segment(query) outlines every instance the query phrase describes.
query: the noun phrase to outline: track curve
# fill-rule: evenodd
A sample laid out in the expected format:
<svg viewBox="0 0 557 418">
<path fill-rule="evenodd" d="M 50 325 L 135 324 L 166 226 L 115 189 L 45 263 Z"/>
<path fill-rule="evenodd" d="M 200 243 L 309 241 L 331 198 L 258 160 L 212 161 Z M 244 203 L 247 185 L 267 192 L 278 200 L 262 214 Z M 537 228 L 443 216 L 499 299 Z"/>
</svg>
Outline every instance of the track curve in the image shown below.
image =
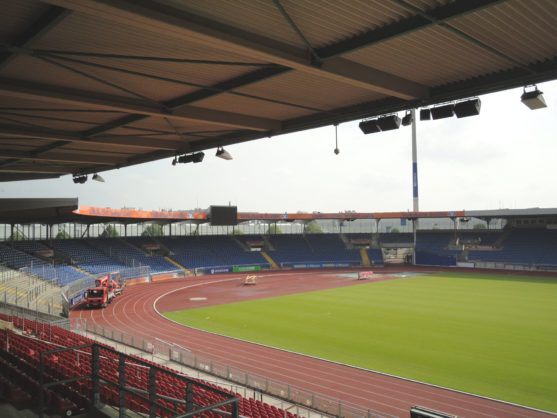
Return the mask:
<svg viewBox="0 0 557 418">
<path fill-rule="evenodd" d="M 178 344 L 189 349 L 194 353 L 252 374 L 262 376 L 300 388 L 336 398 L 363 407 L 402 417 L 408 417 L 410 406 L 421 405 L 463 417 L 492 418 L 555 417 L 556 415 L 402 379 L 301 355 L 254 344 L 193 329 L 172 322 L 160 315 L 157 310 L 166 311 L 189 307 L 274 296 L 332 287 L 357 285 L 358 281 L 327 272 L 297 272 L 293 273 L 271 273 L 258 275 L 258 286 L 242 286 L 243 276 L 225 275 L 131 286 L 105 310 L 77 310 L 72 312 L 72 318 L 78 317 L 128 334 L 153 340 L 157 338 Z M 207 297 L 206 301 L 191 302 L 188 298 L 201 295 Z"/>
</svg>

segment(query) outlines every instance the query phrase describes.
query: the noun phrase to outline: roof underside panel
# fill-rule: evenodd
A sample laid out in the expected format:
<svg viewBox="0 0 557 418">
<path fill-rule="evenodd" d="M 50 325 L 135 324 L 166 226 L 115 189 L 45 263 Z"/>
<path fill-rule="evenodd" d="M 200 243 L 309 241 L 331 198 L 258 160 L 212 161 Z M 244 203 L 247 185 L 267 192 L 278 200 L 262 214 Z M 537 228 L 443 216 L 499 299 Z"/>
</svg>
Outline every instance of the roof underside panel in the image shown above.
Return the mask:
<svg viewBox="0 0 557 418">
<path fill-rule="evenodd" d="M 209 59 L 215 59 L 224 52 L 207 47 L 206 53 L 199 44 L 191 44 L 186 38 L 181 42 L 175 38 L 162 38 L 151 28 L 144 28 L 140 30 L 131 25 L 114 25 L 110 20 L 101 18 L 91 15 L 74 12 L 35 42 L 33 46 L 40 49 L 52 49 L 64 51 L 77 51 L 97 53 L 123 53 L 130 55 L 165 56 L 179 58 L 185 58 L 190 56 L 183 54 L 192 54 L 192 58 L 202 55 Z M 227 56 L 237 59 L 241 57 L 228 53 Z"/>
<path fill-rule="evenodd" d="M 194 0 L 186 2 L 179 0 L 159 0 L 159 3 L 166 4 L 181 10 L 200 16 L 249 31 L 261 35 L 267 35 L 272 32 L 274 40 L 295 46 L 302 46 L 302 41 L 290 27 L 272 1 L 264 0 Z"/>
<path fill-rule="evenodd" d="M 0 181 L 50 177 L 75 173 L 92 173 L 177 155 L 422 106 L 557 78 L 557 3 L 553 0 L 277 0 L 160 0 L 151 2 L 82 0 L 4 1 L 0 20 Z"/>
<path fill-rule="evenodd" d="M 240 92 L 273 99 L 294 104 L 308 107 L 315 111 L 326 111 L 345 106 L 351 104 L 374 100 L 384 97 L 382 95 L 341 83 L 335 83 L 324 79 L 314 78 L 309 75 L 297 72 L 290 72 L 288 73 L 263 82 L 255 83 L 238 90 Z"/>
<path fill-rule="evenodd" d="M 253 99 L 248 97 L 243 97 L 230 94 L 222 94 L 217 97 L 213 97 L 204 100 L 197 103 L 198 106 L 205 108 L 224 111 L 238 106 L 245 110 L 248 114 L 261 117 L 270 117 L 274 115 L 281 119 L 288 119 L 307 114 L 312 113 L 312 111 L 275 103 Z"/>
<path fill-rule="evenodd" d="M 28 27 L 31 23 L 35 21 L 48 9 L 49 5 L 26 1 L 9 1 L 2 4 L 2 13 L 0 16 L 0 38 L 5 41 L 11 43 L 15 42 L 20 35 L 22 27 Z"/>
<path fill-rule="evenodd" d="M 493 8 L 454 20 L 453 25 L 460 30 L 489 45 L 513 59 L 525 63 L 533 63 L 546 60 L 548 56 L 554 55 L 557 42 L 557 23 L 555 19 L 557 12 L 557 2 L 550 0 L 544 0 L 525 2 L 521 0 L 513 0 L 493 7 Z M 508 36 L 513 33 L 520 33 L 519 37 Z"/>
<path fill-rule="evenodd" d="M 363 49 L 347 55 L 348 58 L 367 65 L 373 64 L 376 68 L 404 77 L 412 79 L 426 85 L 433 86 L 442 85 L 455 80 L 462 80 L 482 74 L 510 68 L 510 63 L 461 38 L 457 35 L 441 27 L 433 27 L 415 32 L 405 37 L 400 37 L 369 48 Z"/>
<path fill-rule="evenodd" d="M 281 2 L 286 12 L 293 17 L 294 21 L 313 48 L 320 48 L 357 35 L 366 31 L 376 29 L 386 24 L 392 23 L 409 16 L 409 13 L 402 9 L 394 3 L 378 0 L 341 0 L 333 2 L 322 0 L 312 0 L 301 2 L 294 0 Z"/>
<path fill-rule="evenodd" d="M 78 132 L 88 129 L 106 121 L 110 120 L 105 113 L 95 114 L 68 114 L 70 112 L 57 112 L 55 116 L 49 115 L 42 111 L 14 110 L 0 110 L 0 123 L 6 122 L 28 126 L 35 126 L 41 128 L 65 130 Z"/>
<path fill-rule="evenodd" d="M 187 121 L 173 120 L 170 122 L 162 118 L 143 118 L 145 119 L 126 125 L 127 128 L 136 129 L 152 130 L 153 132 L 157 132 L 169 134 L 185 134 L 189 132 L 194 132 L 199 131 L 208 132 L 213 131 L 218 132 L 231 131 L 225 127 L 221 127 L 211 124 L 194 121 Z M 115 132 L 116 131 L 111 131 L 109 135 Z"/>
<path fill-rule="evenodd" d="M 111 95 L 116 95 L 128 98 L 138 98 L 131 92 L 119 89 L 115 86 L 104 83 L 102 79 L 94 79 L 82 74 L 76 72 L 82 69 L 72 65 L 74 71 L 59 66 L 52 61 L 48 62 L 38 58 L 27 56 L 21 56 L 8 64 L 1 73 L 5 79 L 36 83 L 55 87 L 63 80 L 64 88 L 76 89 Z M 39 100 L 44 102 L 49 100 Z"/>
</svg>

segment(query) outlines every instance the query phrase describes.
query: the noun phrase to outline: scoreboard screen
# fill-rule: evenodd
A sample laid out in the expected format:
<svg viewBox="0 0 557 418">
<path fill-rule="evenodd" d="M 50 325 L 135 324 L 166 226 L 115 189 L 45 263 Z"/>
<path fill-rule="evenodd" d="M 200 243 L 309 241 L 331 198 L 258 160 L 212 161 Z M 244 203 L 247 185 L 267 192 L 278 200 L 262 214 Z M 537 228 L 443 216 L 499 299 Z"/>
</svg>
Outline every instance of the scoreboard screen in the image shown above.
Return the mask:
<svg viewBox="0 0 557 418">
<path fill-rule="evenodd" d="M 237 206 L 210 206 L 209 216 L 211 225 L 216 226 L 233 226 L 237 225 Z"/>
</svg>

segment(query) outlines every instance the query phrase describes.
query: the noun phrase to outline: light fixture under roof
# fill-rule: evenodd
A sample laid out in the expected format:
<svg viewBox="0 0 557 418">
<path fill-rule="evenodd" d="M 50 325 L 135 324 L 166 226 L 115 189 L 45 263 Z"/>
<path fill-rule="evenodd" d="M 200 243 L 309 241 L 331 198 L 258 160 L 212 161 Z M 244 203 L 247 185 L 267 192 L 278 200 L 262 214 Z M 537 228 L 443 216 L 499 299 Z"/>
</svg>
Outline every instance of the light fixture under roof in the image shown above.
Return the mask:
<svg viewBox="0 0 557 418">
<path fill-rule="evenodd" d="M 547 107 L 547 105 L 543 97 L 543 92 L 539 91 L 536 85 L 530 85 L 524 87 L 523 93 L 521 97 L 521 100 L 526 106 L 532 110 L 535 110 Z M 526 90 L 530 88 L 532 90 Z"/>
<path fill-rule="evenodd" d="M 105 179 L 102 177 L 97 173 L 95 173 L 92 178 L 92 180 L 100 182 L 105 182 Z"/>
<path fill-rule="evenodd" d="M 407 126 L 411 125 L 413 121 L 413 117 L 411 111 L 407 111 L 405 115 L 402 119 L 402 124 L 403 126 Z"/>
<path fill-rule="evenodd" d="M 191 153 L 193 154 L 182 155 L 175 160 L 179 163 L 191 163 L 191 162 L 195 163 L 199 163 L 203 161 L 204 157 L 204 153 L 202 152 Z M 173 165 L 175 165 L 174 162 L 173 160 Z"/>
<path fill-rule="evenodd" d="M 230 153 L 223 148 L 224 147 L 218 147 L 215 156 L 221 158 L 225 160 L 232 160 L 233 158 Z"/>
<path fill-rule="evenodd" d="M 84 184 L 87 180 L 88 179 L 87 175 L 82 175 L 74 174 L 73 177 L 73 182 L 77 184 Z"/>
</svg>

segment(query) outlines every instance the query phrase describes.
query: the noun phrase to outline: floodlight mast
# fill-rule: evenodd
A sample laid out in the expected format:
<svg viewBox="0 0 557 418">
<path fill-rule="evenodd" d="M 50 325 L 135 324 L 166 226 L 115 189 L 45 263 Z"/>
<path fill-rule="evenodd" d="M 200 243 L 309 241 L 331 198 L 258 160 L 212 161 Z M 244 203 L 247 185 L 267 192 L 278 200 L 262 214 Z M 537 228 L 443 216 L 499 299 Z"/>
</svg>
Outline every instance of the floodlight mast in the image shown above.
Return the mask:
<svg viewBox="0 0 557 418">
<path fill-rule="evenodd" d="M 416 113 L 415 109 L 411 109 L 412 121 L 412 182 L 413 188 L 413 211 L 418 213 L 419 209 L 418 177 L 417 154 L 417 130 L 416 126 L 417 122 Z M 418 219 L 412 219 L 413 233 L 413 264 L 416 265 L 416 243 L 418 224 Z"/>
<path fill-rule="evenodd" d="M 411 109 L 412 119 L 412 173 L 413 195 L 413 211 L 415 212 L 419 211 L 419 203 L 418 182 L 417 159 L 417 135 L 416 124 L 415 109 Z"/>
</svg>

